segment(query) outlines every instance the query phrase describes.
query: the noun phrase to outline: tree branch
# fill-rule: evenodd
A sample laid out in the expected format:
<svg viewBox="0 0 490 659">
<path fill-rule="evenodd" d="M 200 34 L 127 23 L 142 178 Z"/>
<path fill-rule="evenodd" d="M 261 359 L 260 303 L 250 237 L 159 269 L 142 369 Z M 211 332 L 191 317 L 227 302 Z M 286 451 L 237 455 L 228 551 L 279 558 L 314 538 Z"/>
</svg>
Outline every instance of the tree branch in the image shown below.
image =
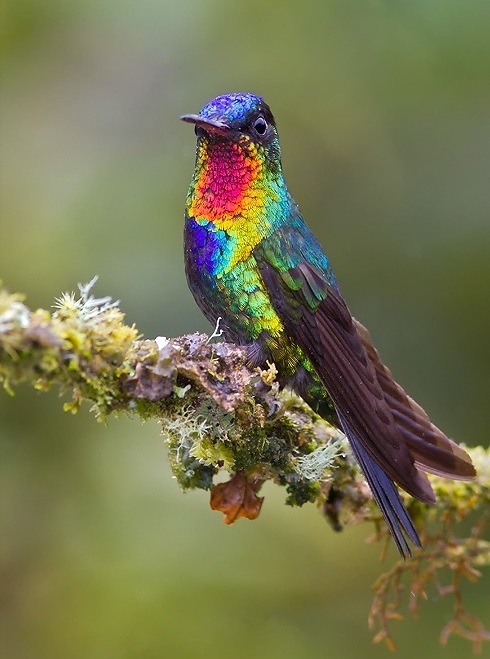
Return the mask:
<svg viewBox="0 0 490 659">
<path fill-rule="evenodd" d="M 29 310 L 21 295 L 0 291 L 0 377 L 8 394 L 17 383 L 25 382 L 42 391 L 56 385 L 72 396 L 63 409 L 76 414 L 83 401 L 89 401 L 97 419 L 102 422 L 110 414 L 126 413 L 160 420 L 172 468 L 181 488 L 211 489 L 211 507 L 223 511 L 226 524 L 240 517 L 256 518 L 263 502 L 257 494 L 266 479 L 286 488 L 286 503 L 300 506 L 307 502 L 316 502 L 335 531 L 362 521 L 375 522 L 375 539 L 389 539 L 383 522 L 342 434 L 312 412 L 302 400 L 290 392 L 279 391 L 274 364 L 262 371 L 248 367 L 246 348 L 224 343 L 211 343 L 206 335 L 193 334 L 171 339 L 142 339 L 135 327 L 124 325 L 124 315 L 110 298 L 95 299 L 90 293 L 95 280 L 80 288 L 80 297 L 67 293 L 56 301 L 55 312 Z M 477 619 L 470 616 L 463 609 L 459 584 L 462 576 L 475 581 L 480 575 L 478 568 L 490 565 L 490 543 L 482 538 L 490 500 L 490 452 L 480 447 L 466 448 L 472 457 L 479 477 L 466 484 L 430 477 L 440 503 L 434 509 L 406 496 L 406 503 L 422 537 L 425 549 L 405 564 L 401 561 L 378 580 L 369 624 L 380 629 L 374 639 L 394 645 L 388 626 L 389 620 L 398 616 L 401 589 L 407 587 L 411 593 L 410 606 L 413 612 L 432 581 L 441 592 L 455 596 L 455 616 L 442 632 L 441 643 L 453 632 L 472 640 L 476 648 L 489 636 Z M 474 520 L 469 537 L 457 537 L 455 526 L 472 512 Z M 230 472 L 231 480 L 213 487 L 213 478 L 220 469 Z M 445 567 L 453 574 L 450 586 L 441 586 Z"/>
</svg>

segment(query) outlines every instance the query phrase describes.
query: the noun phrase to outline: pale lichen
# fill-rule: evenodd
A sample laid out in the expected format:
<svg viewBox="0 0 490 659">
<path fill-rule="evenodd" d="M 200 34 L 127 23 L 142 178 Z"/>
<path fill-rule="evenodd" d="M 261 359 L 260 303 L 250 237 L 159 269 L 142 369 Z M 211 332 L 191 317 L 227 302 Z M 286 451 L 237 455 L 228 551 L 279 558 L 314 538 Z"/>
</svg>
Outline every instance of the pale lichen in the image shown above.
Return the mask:
<svg viewBox="0 0 490 659">
<path fill-rule="evenodd" d="M 337 459 L 340 457 L 345 457 L 346 445 L 347 440 L 343 434 L 339 432 L 339 435 L 326 444 L 320 446 L 308 454 L 301 455 L 294 460 L 294 466 L 299 475 L 307 480 L 320 482 L 324 480 L 327 471 L 338 467 Z"/>
</svg>

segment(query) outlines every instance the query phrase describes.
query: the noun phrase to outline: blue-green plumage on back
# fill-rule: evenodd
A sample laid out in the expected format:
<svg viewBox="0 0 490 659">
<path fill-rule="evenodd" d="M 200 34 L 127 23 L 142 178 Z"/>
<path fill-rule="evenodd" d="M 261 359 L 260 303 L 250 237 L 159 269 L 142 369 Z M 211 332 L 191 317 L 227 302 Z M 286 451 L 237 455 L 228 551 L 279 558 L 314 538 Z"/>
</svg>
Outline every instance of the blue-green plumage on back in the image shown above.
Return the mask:
<svg viewBox="0 0 490 659">
<path fill-rule="evenodd" d="M 202 311 L 213 324 L 221 315 L 226 339 L 250 346 L 250 362 L 259 365 L 273 359 L 278 369 L 281 384 L 297 391 L 316 411 L 345 432 L 402 556 L 411 555 L 406 536 L 420 547 L 418 536 L 393 482 L 422 501 L 435 504 L 435 495 L 426 476 L 426 471 L 458 479 L 470 479 L 476 475 L 469 456 L 432 424 L 425 412 L 397 385 L 373 346 L 367 330 L 352 317 L 342 297 L 325 252 L 306 225 L 296 204 L 289 194 L 282 173 L 278 135 L 272 113 L 262 98 L 249 94 L 228 94 L 212 100 L 196 115 L 184 115 L 182 119 L 195 125 L 197 140 L 196 164 L 187 199 L 184 237 L 186 270 L 189 286 Z"/>
</svg>

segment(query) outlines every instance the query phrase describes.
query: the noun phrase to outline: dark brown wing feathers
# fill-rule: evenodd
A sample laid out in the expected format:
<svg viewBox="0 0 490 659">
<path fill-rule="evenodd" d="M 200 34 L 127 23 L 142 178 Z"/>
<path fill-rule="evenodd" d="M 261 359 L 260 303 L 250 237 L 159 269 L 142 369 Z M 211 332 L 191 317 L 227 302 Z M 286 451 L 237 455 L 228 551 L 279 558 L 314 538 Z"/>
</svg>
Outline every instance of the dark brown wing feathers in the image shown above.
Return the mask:
<svg viewBox="0 0 490 659">
<path fill-rule="evenodd" d="M 394 416 L 378 380 L 376 370 L 363 345 L 354 322 L 343 301 L 335 290 L 331 290 L 308 323 L 309 331 L 308 348 L 313 349 L 309 356 L 332 399 L 368 452 L 395 481 L 408 492 L 427 503 L 435 503 L 435 496 L 425 474 L 416 469 L 406 444 L 401 437 Z M 337 322 L 343 314 L 343 323 Z"/>
<path fill-rule="evenodd" d="M 395 421 L 405 440 L 416 465 L 429 472 L 454 479 L 468 480 L 475 476 L 475 470 L 467 453 L 433 424 L 421 406 L 406 394 L 402 387 L 395 382 L 390 371 L 382 362 L 377 351 L 373 345 L 368 330 L 358 321 L 353 319 L 367 354 L 375 368 L 378 381 L 383 391 L 385 398 L 393 413 Z"/>
<path fill-rule="evenodd" d="M 435 495 L 423 470 L 452 478 L 469 479 L 476 475 L 469 456 L 434 425 L 420 406 L 411 399 L 393 379 L 389 370 L 383 365 L 366 329 L 352 317 L 338 290 L 323 282 L 325 296 L 313 309 L 306 301 L 302 288 L 285 291 L 284 282 L 273 267 L 265 261 L 259 264 L 265 282 L 288 332 L 306 352 L 335 405 L 367 451 L 389 476 L 410 494 L 428 503 L 435 503 Z M 305 285 L 314 289 L 318 281 L 317 269 L 307 273 L 309 264 L 303 262 L 300 266 Z"/>
</svg>

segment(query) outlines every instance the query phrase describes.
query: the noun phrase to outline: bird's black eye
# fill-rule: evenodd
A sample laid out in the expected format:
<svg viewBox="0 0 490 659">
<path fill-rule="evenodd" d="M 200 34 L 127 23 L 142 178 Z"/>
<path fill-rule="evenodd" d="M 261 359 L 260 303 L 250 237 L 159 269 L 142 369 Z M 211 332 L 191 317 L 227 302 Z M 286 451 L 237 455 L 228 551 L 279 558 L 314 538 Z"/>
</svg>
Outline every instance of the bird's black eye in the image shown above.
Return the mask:
<svg viewBox="0 0 490 659">
<path fill-rule="evenodd" d="M 257 135 L 261 137 L 265 135 L 266 131 L 267 131 L 268 125 L 264 118 L 260 116 L 255 119 L 255 120 L 253 124 L 253 128 Z"/>
</svg>

